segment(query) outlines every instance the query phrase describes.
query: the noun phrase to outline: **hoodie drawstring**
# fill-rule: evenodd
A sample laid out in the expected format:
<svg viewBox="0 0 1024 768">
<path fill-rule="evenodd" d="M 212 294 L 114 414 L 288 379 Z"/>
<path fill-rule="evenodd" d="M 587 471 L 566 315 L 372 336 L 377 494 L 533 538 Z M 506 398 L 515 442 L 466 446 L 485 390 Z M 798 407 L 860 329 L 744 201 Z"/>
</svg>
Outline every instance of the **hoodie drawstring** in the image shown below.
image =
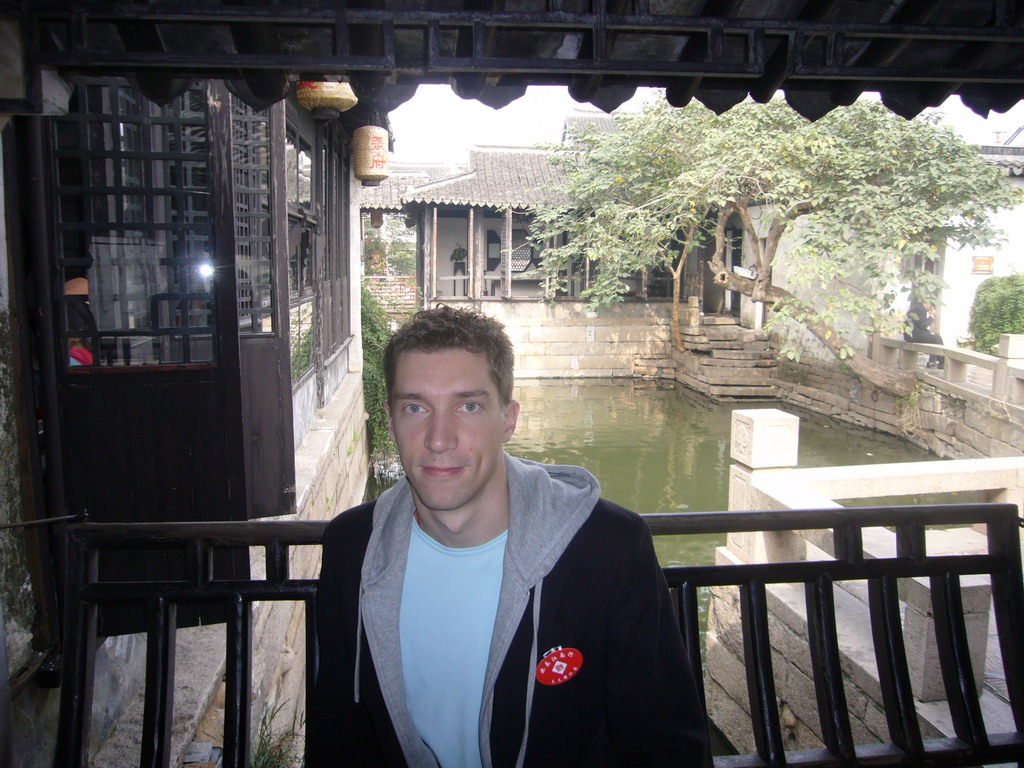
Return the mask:
<svg viewBox="0 0 1024 768">
<path fill-rule="evenodd" d="M 540 607 L 543 579 L 534 587 L 533 606 L 533 632 L 526 700 L 524 727 L 522 740 L 516 763 L 516 768 L 521 768 L 524 764 L 529 731 L 529 727 L 533 696 L 536 683 L 536 667 L 539 662 L 537 658 L 538 640 L 538 632 L 540 613 Z"/>
<path fill-rule="evenodd" d="M 361 654 L 362 616 L 363 584 L 360 585 L 357 609 L 356 646 L 354 676 L 354 689 L 353 694 L 355 703 L 360 703 L 360 668 Z"/>
</svg>

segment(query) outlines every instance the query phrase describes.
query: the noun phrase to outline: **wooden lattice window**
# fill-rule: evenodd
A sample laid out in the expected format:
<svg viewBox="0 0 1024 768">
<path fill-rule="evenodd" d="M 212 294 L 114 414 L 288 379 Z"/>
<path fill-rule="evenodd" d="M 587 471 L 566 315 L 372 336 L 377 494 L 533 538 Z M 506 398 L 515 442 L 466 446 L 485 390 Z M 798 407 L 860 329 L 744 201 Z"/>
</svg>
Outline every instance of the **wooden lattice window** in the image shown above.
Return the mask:
<svg viewBox="0 0 1024 768">
<path fill-rule="evenodd" d="M 69 115 L 56 119 L 52 136 L 57 207 L 54 212 L 57 261 L 63 283 L 62 337 L 69 350 L 68 365 L 112 367 L 210 363 L 216 360 L 214 290 L 216 268 L 210 246 L 211 237 L 207 99 L 205 82 L 195 86 L 166 106 L 154 104 L 122 81 L 84 80 L 77 82 Z"/>
<path fill-rule="evenodd" d="M 318 342 L 315 325 L 316 317 L 316 294 L 317 273 L 320 267 L 316 257 L 316 230 L 320 222 L 314 212 L 318 207 L 315 196 L 319 189 L 318 157 L 313 148 L 313 125 L 301 126 L 289 119 L 286 128 L 285 156 L 286 189 L 288 213 L 288 268 L 290 352 L 292 382 L 296 382 L 312 369 L 315 356 L 315 346 Z"/>
<path fill-rule="evenodd" d="M 535 253 L 532 244 L 528 241 L 526 230 L 518 229 L 512 231 L 511 254 L 511 271 L 515 274 L 524 272 L 535 265 L 534 260 Z"/>
<path fill-rule="evenodd" d="M 231 114 L 232 124 L 232 168 L 233 180 L 237 294 L 240 334 L 265 334 L 274 332 L 274 291 L 271 231 L 272 227 L 270 179 L 271 175 L 269 116 L 268 110 L 257 111 L 233 97 Z"/>
</svg>

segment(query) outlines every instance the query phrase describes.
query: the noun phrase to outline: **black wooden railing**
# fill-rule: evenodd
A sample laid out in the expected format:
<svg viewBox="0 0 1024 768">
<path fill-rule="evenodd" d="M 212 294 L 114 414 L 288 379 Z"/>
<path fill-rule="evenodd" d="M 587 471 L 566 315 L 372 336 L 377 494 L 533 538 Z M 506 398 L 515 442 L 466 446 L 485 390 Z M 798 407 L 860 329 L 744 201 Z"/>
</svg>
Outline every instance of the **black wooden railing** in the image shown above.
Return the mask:
<svg viewBox="0 0 1024 768">
<path fill-rule="evenodd" d="M 706 758 L 716 768 L 748 766 L 963 766 L 999 763 L 1024 764 L 1024 606 L 1017 507 L 991 504 L 790 511 L 671 514 L 647 516 L 654 535 L 832 529 L 835 560 L 665 568 L 666 577 L 678 603 L 680 626 L 696 669 L 701 669 L 698 593 L 703 588 L 730 586 L 739 588 L 747 685 L 756 754 Z M 252 632 L 251 607 L 254 600 L 304 601 L 306 605 L 307 691 L 311 690 L 316 661 L 315 581 L 289 577 L 289 546 L 318 544 L 326 523 L 269 521 L 252 523 L 156 524 L 84 524 L 68 527 L 68 575 L 64 671 L 56 765 L 84 768 L 96 645 L 97 610 L 111 606 L 144 606 L 148 617 L 147 671 L 140 766 L 169 766 L 173 692 L 175 613 L 178 605 L 219 604 L 226 610 L 227 653 L 224 767 L 243 768 L 249 763 Z M 769 633 L 768 584 L 805 584 L 809 642 L 823 749 L 786 752 L 777 704 Z M 833 597 L 836 582 L 864 579 L 868 584 L 870 621 L 890 741 L 882 744 L 855 744 L 847 711 Z M 941 671 L 956 737 L 923 740 L 912 693 L 900 617 L 897 580 L 916 577 L 929 578 Z M 959 579 L 976 573 L 989 575 L 1014 732 L 988 733 L 982 716 L 967 641 Z M 178 549 L 185 557 L 187 577 L 180 581 L 130 583 L 98 581 L 96 562 L 101 550 Z M 927 552 L 925 527 L 986 523 L 989 552 L 976 555 L 934 556 Z M 266 580 L 218 581 L 209 577 L 217 549 L 260 546 L 266 550 Z M 884 526 L 894 529 L 898 547 L 894 557 L 866 558 L 861 540 L 864 528 Z"/>
</svg>

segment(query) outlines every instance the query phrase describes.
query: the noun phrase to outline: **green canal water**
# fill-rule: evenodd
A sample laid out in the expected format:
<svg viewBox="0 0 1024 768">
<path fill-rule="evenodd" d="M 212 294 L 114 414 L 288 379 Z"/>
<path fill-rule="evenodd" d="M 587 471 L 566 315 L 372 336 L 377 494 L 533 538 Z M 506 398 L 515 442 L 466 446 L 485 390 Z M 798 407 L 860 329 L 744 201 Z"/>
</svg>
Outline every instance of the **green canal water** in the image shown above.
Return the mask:
<svg viewBox="0 0 1024 768">
<path fill-rule="evenodd" d="M 774 403 L 739 404 L 714 402 L 678 384 L 598 379 L 590 380 L 518 380 L 515 397 L 521 404 L 520 422 L 507 450 L 514 455 L 546 463 L 575 464 L 585 467 L 600 480 L 603 497 L 643 514 L 727 510 L 731 413 L 735 408 L 774 408 Z M 833 422 L 820 417 L 787 409 L 800 417 L 799 467 L 808 467 L 932 460 L 934 455 L 893 437 Z M 656 550 L 663 565 L 713 564 L 715 547 L 724 543 L 724 535 L 691 536 L 655 537 Z M 919 503 L 921 499 L 898 499 L 892 503 Z"/>
<path fill-rule="evenodd" d="M 601 482 L 603 496 L 640 514 L 727 510 L 731 411 L 739 407 L 766 408 L 776 406 L 766 402 L 745 405 L 716 403 L 675 383 L 637 382 L 625 379 L 557 380 L 517 380 L 514 397 L 522 404 L 518 427 L 507 448 L 510 454 L 546 463 L 583 465 Z M 910 444 L 884 434 L 844 425 L 786 408 L 800 417 L 799 466 L 805 467 L 932 460 L 936 457 Z M 656 547 L 663 566 L 713 563 L 715 547 L 724 543 L 724 536 L 656 536 Z M 873 503 L 924 503 L 928 498 L 880 499 Z M 384 489 L 378 485 L 367 490 L 370 499 Z"/>
</svg>

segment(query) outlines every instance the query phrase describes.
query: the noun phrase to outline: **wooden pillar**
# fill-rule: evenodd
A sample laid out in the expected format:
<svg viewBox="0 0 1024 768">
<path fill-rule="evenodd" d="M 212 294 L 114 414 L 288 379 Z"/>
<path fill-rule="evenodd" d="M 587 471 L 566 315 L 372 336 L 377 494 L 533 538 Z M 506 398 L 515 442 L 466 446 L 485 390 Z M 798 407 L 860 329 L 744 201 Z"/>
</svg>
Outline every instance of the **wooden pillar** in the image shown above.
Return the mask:
<svg viewBox="0 0 1024 768">
<path fill-rule="evenodd" d="M 502 263 L 503 286 L 502 293 L 502 298 L 510 298 L 512 294 L 512 266 L 511 261 L 512 239 L 512 209 L 508 208 L 505 212 L 504 228 L 501 253 Z"/>
<path fill-rule="evenodd" d="M 431 224 L 428 250 L 426 257 L 426 284 L 424 292 L 425 304 L 436 297 L 436 279 L 437 261 L 436 257 L 437 249 L 437 228 L 438 218 L 437 205 L 430 207 Z"/>
<path fill-rule="evenodd" d="M 475 217 L 474 237 L 478 256 L 476 270 L 474 278 L 475 288 L 475 297 L 479 298 L 485 295 L 485 281 L 484 277 L 487 267 L 488 251 L 486 217 L 485 209 L 480 209 L 480 215 Z"/>
<path fill-rule="evenodd" d="M 467 232 L 467 252 L 466 296 L 473 299 L 477 298 L 477 287 L 478 264 L 475 231 L 475 209 L 470 206 L 468 215 Z"/>
<path fill-rule="evenodd" d="M 552 277 L 544 276 L 542 280 L 544 299 L 551 299 L 554 292 L 553 286 L 554 284 Z M 572 280 L 571 265 L 568 271 L 567 294 L 571 296 L 571 282 Z M 545 249 L 550 248 L 554 246 L 554 238 L 549 238 L 545 244 Z"/>
</svg>

